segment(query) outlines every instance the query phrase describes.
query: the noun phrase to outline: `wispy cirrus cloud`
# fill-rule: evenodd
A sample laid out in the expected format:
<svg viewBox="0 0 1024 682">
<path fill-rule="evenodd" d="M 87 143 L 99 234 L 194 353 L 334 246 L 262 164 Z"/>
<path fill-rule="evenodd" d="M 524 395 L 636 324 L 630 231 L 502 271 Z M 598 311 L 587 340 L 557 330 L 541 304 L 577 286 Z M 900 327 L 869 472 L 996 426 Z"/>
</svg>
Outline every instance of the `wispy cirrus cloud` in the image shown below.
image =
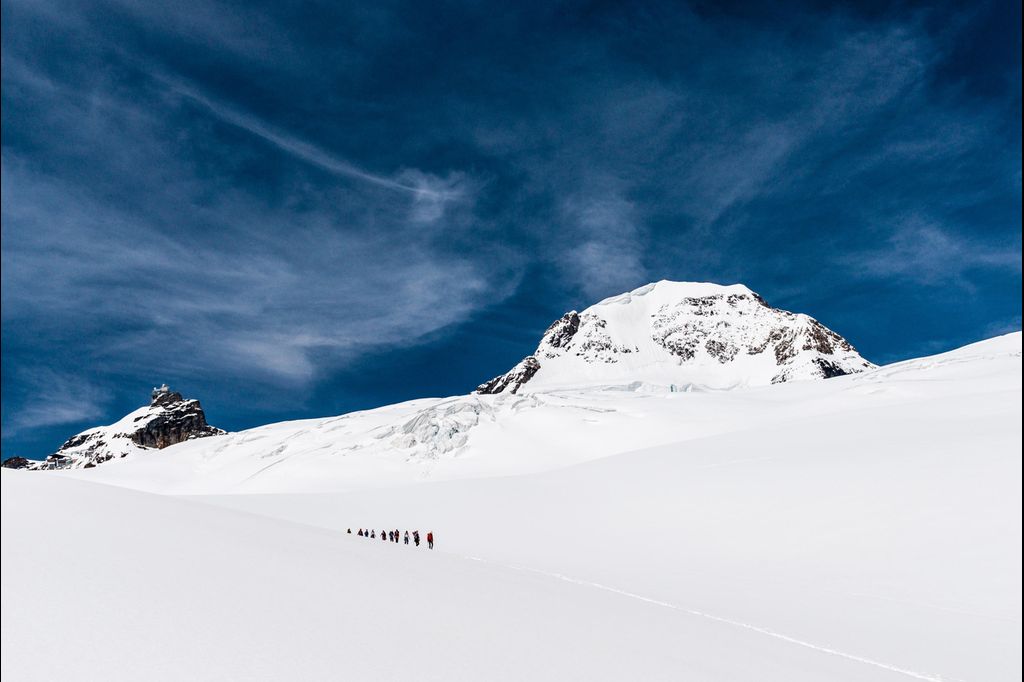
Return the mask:
<svg viewBox="0 0 1024 682">
<path fill-rule="evenodd" d="M 102 418 L 112 397 L 109 391 L 74 376 L 58 372 L 46 367 L 42 368 L 24 369 L 19 372 L 20 389 L 27 395 L 21 406 L 4 421 L 3 430 L 5 437 L 13 436 L 23 431 L 49 426 L 75 423 Z"/>
<path fill-rule="evenodd" d="M 938 339 L 949 345 L 1019 317 L 1020 185 L 1019 50 L 1000 51 L 1012 22 L 995 4 L 902 6 L 880 11 L 781 3 L 771 11 L 704 4 L 518 5 L 499 15 L 470 4 L 440 14 L 422 3 L 306 3 L 302 7 L 218 0 L 180 4 L 104 0 L 85 6 L 12 0 L 3 4 L 3 227 L 4 423 L 28 407 L 25 368 L 44 367 L 123 397 L 130 379 L 193 381 L 225 413 L 243 419 L 253 402 L 299 415 L 341 408 L 330 400 L 372 355 L 383 378 L 344 406 L 357 407 L 439 391 L 460 392 L 527 352 L 545 323 L 569 308 L 660 278 L 744 281 L 774 302 L 833 321 L 871 357 L 900 357 Z M 481 315 L 526 345 L 498 352 L 474 334 Z M 445 371 L 409 359 L 428 341 L 444 347 Z M 472 347 L 478 362 L 447 381 Z M 898 311 L 903 327 L 887 325 L 882 308 Z M 945 308 L 955 303 L 966 312 L 952 321 Z M 939 288 L 953 301 L 934 302 Z"/>
<path fill-rule="evenodd" d="M 1021 273 L 1021 246 L 1019 234 L 1015 244 L 1012 239 L 995 244 L 978 237 L 973 238 L 947 230 L 921 216 L 910 216 L 899 222 L 884 242 L 876 247 L 846 256 L 845 261 L 856 275 L 888 280 L 893 278 L 920 284 L 955 284 L 961 286 L 971 286 L 962 275 L 973 269 L 999 269 L 1011 273 Z"/>
<path fill-rule="evenodd" d="M 562 207 L 562 222 L 568 228 L 561 231 L 566 243 L 556 256 L 564 261 L 559 265 L 573 283 L 589 298 L 595 301 L 618 292 L 631 289 L 647 281 L 648 274 L 643 263 L 644 241 L 639 227 L 636 206 L 611 192 L 583 194 L 567 198 Z"/>
<path fill-rule="evenodd" d="M 98 101 L 91 85 L 79 89 L 14 62 L 11 83 L 34 98 L 53 100 L 47 123 L 72 132 L 69 146 L 96 145 L 112 152 L 98 177 L 92 168 L 78 170 L 74 153 L 61 175 L 38 170 L 18 151 L 5 149 L 3 161 L 3 305 L 5 329 L 18 328 L 56 344 L 73 344 L 89 371 L 185 380 L 199 376 L 299 391 L 321 379 L 324 371 L 351 362 L 362 350 L 409 346 L 511 293 L 517 277 L 514 257 L 497 268 L 486 262 L 501 251 L 500 246 L 469 254 L 453 252 L 446 240 L 468 230 L 474 210 L 472 181 L 460 172 L 441 176 L 403 166 L 391 178 L 370 173 L 320 148 L 207 98 L 189 113 L 190 129 L 176 132 L 166 119 L 147 115 L 146 96 L 162 106 L 196 105 L 196 98 L 163 88 L 131 101 L 111 91 Z M 284 171 L 270 170 L 290 184 L 284 195 L 263 199 L 215 172 L 205 178 L 193 159 L 175 149 L 182 141 L 201 140 L 208 122 L 232 126 L 250 137 L 241 145 L 217 152 L 226 167 L 261 159 L 260 144 L 269 144 L 294 165 Z M 11 397 L 4 418 L 19 429 L 84 419 L 82 400 L 53 411 L 53 422 L 41 421 L 45 399 Z M 101 194 L 107 181 L 136 185 L 127 201 L 111 202 Z M 305 164 L 348 182 L 329 185 L 302 172 Z M 22 376 L 52 372 L 26 361 L 15 366 Z M 65 367 L 66 376 L 77 376 L 75 368 Z"/>
<path fill-rule="evenodd" d="M 19 197 L 5 206 L 5 222 L 21 227 L 4 238 L 4 318 L 14 324 L 46 310 L 45 324 L 78 319 L 86 335 L 77 343 L 88 348 L 92 361 L 113 368 L 123 363 L 161 366 L 179 376 L 205 371 L 296 382 L 311 381 L 319 364 L 343 361 L 366 345 L 403 345 L 463 318 L 494 293 L 491 278 L 502 275 L 474 261 L 445 255 L 419 227 L 410 227 L 403 241 L 394 241 L 395 231 L 346 233 L 337 229 L 329 214 L 304 214 L 301 225 L 290 224 L 291 241 L 266 249 L 260 243 L 224 251 L 211 244 L 192 244 L 175 234 L 96 204 L 67 187 L 27 175 L 24 170 L 4 165 L 4 192 Z M 285 220 L 284 216 L 235 213 L 225 208 L 250 229 Z M 63 207 L 69 200 L 76 208 L 71 215 Z M 405 210 L 395 208 L 400 222 Z"/>
</svg>

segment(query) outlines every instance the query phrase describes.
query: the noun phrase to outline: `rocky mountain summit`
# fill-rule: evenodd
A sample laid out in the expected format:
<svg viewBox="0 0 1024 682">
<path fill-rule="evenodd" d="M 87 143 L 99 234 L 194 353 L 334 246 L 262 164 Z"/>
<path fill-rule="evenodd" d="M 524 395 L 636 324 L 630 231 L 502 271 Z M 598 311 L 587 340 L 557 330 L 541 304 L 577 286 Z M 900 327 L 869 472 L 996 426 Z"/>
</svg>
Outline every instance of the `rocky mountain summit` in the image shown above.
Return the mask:
<svg viewBox="0 0 1024 682">
<path fill-rule="evenodd" d="M 570 311 L 554 322 L 544 333 L 536 351 L 507 372 L 479 386 L 475 392 L 485 394 L 520 391 L 528 383 L 532 390 L 573 386 L 647 384 L 666 386 L 671 390 L 687 390 L 697 387 L 719 389 L 780 383 L 794 380 L 828 378 L 863 371 L 875 366 L 861 357 L 849 342 L 813 318 L 772 307 L 764 299 L 743 285 L 722 286 L 715 284 L 661 281 L 601 302 L 581 312 Z"/>
<path fill-rule="evenodd" d="M 108 461 L 153 449 L 160 449 L 188 440 L 223 434 L 223 430 L 209 425 L 199 401 L 194 399 L 184 399 L 181 393 L 171 390 L 165 385 L 153 389 L 150 404 L 132 412 L 113 424 L 89 429 L 70 438 L 53 454 L 40 462 L 13 457 L 3 461 L 3 467 L 30 469 L 66 469 L 89 468 Z"/>
</svg>

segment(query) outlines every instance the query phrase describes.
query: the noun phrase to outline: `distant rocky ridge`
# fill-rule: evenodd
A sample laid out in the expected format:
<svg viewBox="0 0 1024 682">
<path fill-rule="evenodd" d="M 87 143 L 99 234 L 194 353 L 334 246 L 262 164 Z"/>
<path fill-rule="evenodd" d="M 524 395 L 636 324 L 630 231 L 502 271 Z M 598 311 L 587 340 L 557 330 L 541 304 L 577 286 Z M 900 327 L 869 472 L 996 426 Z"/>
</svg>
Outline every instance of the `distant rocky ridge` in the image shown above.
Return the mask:
<svg viewBox="0 0 1024 682">
<path fill-rule="evenodd" d="M 811 317 L 775 308 L 745 286 L 661 281 L 606 300 L 581 312 L 568 311 L 545 331 L 535 353 L 525 358 L 510 370 L 477 387 L 476 394 L 517 393 L 528 383 L 533 387 L 594 384 L 623 384 L 638 380 L 660 384 L 697 384 L 717 388 L 778 383 L 802 379 L 829 378 L 863 371 L 875 366 L 861 357 L 849 342 Z"/>
<path fill-rule="evenodd" d="M 223 430 L 209 425 L 198 399 L 188 399 L 164 385 L 153 390 L 150 405 L 134 411 L 112 425 L 93 428 L 71 437 L 55 452 L 42 461 L 34 461 L 19 457 L 8 458 L 1 465 L 7 468 L 34 469 L 67 469 L 90 468 L 108 461 L 153 449 L 160 449 L 188 440 L 224 434 Z"/>
</svg>

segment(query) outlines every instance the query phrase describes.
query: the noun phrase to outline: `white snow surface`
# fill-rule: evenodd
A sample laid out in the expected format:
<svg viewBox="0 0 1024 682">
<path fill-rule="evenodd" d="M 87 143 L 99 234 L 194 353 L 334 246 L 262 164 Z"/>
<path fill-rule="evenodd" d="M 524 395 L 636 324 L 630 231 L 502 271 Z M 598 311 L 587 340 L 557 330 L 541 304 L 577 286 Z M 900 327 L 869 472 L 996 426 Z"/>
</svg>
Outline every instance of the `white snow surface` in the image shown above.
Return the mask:
<svg viewBox="0 0 1024 682">
<path fill-rule="evenodd" d="M 259 679 L 452 680 L 1018 680 L 1021 676 L 1021 333 L 1015 333 L 946 353 L 828 380 L 724 391 L 669 392 L 660 384 L 422 400 L 335 418 L 284 423 L 180 444 L 88 470 L 57 472 L 2 471 L 2 673 L 15 680 Z M 346 527 L 434 530 L 439 542 L 434 552 L 346 535 Z"/>
</svg>

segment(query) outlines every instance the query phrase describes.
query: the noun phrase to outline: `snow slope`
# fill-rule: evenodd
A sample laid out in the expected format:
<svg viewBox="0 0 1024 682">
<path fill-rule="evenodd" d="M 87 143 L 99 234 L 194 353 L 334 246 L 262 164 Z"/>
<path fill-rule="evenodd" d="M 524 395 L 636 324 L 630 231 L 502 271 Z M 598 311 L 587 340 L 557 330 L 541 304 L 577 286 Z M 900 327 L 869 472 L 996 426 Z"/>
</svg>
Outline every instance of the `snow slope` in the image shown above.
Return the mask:
<svg viewBox="0 0 1024 682">
<path fill-rule="evenodd" d="M 1021 674 L 1021 337 L 1018 333 L 935 357 L 895 364 L 866 374 L 817 383 L 762 389 L 734 404 L 735 430 L 609 457 L 578 466 L 532 475 L 320 495 L 236 495 L 204 499 L 223 505 L 330 528 L 371 523 L 438 528 L 439 548 L 606 587 L 745 625 L 801 643 L 873 662 L 860 664 L 857 679 L 885 679 L 889 668 L 904 670 L 903 679 L 1016 680 Z M 775 400 L 788 407 L 755 424 L 742 417 Z M 735 679 L 804 679 L 800 670 L 782 676 L 756 675 Z"/>
<path fill-rule="evenodd" d="M 828 380 L 725 391 L 667 392 L 605 388 L 424 400 L 338 418 L 287 423 L 183 444 L 87 471 L 3 473 L 3 673 L 18 679 L 338 679 L 1017 680 L 1021 673 L 1021 336 L 1018 332 L 949 353 Z M 371 525 L 436 531 L 439 547 L 434 553 L 349 537 L 340 530 Z M 96 484 L 101 482 L 190 496 L 176 498 Z"/>
<path fill-rule="evenodd" d="M 224 436 L 185 442 L 139 457 L 105 463 L 102 472 L 82 472 L 88 479 L 158 492 L 181 494 L 324 492 L 409 484 L 421 481 L 534 473 L 639 449 L 784 423 L 798 417 L 834 413 L 856 413 L 859 409 L 988 389 L 989 383 L 969 375 L 963 384 L 954 369 L 967 361 L 969 372 L 982 373 L 1006 363 L 1019 363 L 1020 337 L 1017 333 L 938 356 L 885 367 L 854 376 L 727 391 L 701 390 L 672 392 L 666 387 L 643 383 L 531 392 L 527 394 L 472 395 L 418 400 L 336 417 L 277 423 Z M 929 374 L 924 383 L 887 379 L 934 366 L 942 368 Z"/>
<path fill-rule="evenodd" d="M 3 625 L 2 674 L 9 680 L 494 680 L 676 680 L 688 675 L 706 680 L 776 679 L 903 680 L 905 675 L 841 655 L 810 648 L 736 624 L 598 588 L 450 554 L 387 544 L 186 501 L 52 477 L 3 471 Z"/>
</svg>

